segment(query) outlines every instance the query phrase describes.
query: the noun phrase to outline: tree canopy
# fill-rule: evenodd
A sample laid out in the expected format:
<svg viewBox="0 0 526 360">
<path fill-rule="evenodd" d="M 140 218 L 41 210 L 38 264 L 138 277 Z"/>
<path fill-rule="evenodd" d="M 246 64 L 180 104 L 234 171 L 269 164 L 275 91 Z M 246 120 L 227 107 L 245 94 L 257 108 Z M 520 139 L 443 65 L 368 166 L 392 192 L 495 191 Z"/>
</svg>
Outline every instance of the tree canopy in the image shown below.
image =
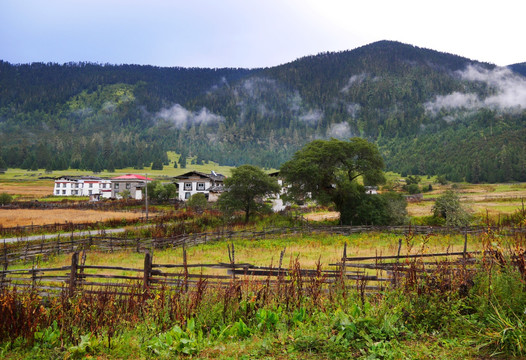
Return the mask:
<svg viewBox="0 0 526 360">
<path fill-rule="evenodd" d="M 303 199 L 309 196 L 323 204 L 333 202 L 340 213 L 340 219 L 342 223 L 348 224 L 352 222 L 354 218 L 359 218 L 359 222 L 367 221 L 359 210 L 360 204 L 364 204 L 365 187 L 357 182 L 359 178 L 363 179 L 363 185 L 373 185 L 383 183 L 385 179 L 382 170 L 384 166 L 384 162 L 376 146 L 363 138 L 352 138 L 348 141 L 334 139 L 328 140 L 316 140 L 306 145 L 294 155 L 292 159 L 282 165 L 280 172 L 288 186 L 288 195 L 296 199 Z"/>
<path fill-rule="evenodd" d="M 258 167 L 251 165 L 243 165 L 231 171 L 233 176 L 225 179 L 224 183 L 227 191 L 222 194 L 218 201 L 220 207 L 227 211 L 241 210 L 245 212 L 245 222 L 248 222 L 250 215 L 255 211 L 262 206 L 264 196 L 279 192 L 280 187 L 276 179 L 270 177 Z"/>
</svg>

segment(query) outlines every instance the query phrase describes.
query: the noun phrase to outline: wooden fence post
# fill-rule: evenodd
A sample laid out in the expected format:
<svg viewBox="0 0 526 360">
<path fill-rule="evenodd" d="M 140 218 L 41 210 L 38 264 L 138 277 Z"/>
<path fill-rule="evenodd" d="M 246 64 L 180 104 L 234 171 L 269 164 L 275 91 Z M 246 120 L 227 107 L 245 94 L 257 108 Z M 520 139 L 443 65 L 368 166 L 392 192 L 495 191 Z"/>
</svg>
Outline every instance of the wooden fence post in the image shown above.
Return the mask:
<svg viewBox="0 0 526 360">
<path fill-rule="evenodd" d="M 71 259 L 70 275 L 69 284 L 69 296 L 73 296 L 75 291 L 76 285 L 76 281 L 78 266 L 78 257 L 79 253 L 78 252 L 74 252 Z"/>
<path fill-rule="evenodd" d="M 466 260 L 467 254 L 467 248 L 468 234 L 467 227 L 465 230 L 465 237 L 463 253 L 463 259 Z"/>
<path fill-rule="evenodd" d="M 187 255 L 186 248 L 183 243 L 183 258 L 184 274 L 184 278 L 185 292 L 188 292 L 188 274 L 187 259 Z"/>
<path fill-rule="evenodd" d="M 232 248 L 229 247 L 231 246 L 227 244 L 228 251 L 230 263 L 232 270 L 232 280 L 236 281 L 235 280 L 236 276 L 235 275 L 235 250 L 233 242 L 232 244 Z"/>
<path fill-rule="evenodd" d="M 0 278 L 0 288 L 1 290 L 4 286 L 4 281 L 7 275 L 6 272 L 8 268 L 7 249 L 5 239 L 4 240 L 4 259 L 2 276 Z"/>
<path fill-rule="evenodd" d="M 146 291 L 149 287 L 149 284 L 152 267 L 152 261 L 151 256 L 149 251 L 146 251 L 145 255 L 144 264 L 143 285 L 143 287 Z"/>
<path fill-rule="evenodd" d="M 343 252 L 342 261 L 341 271 L 342 277 L 343 278 L 345 279 L 346 267 L 347 249 L 347 242 L 344 243 L 344 248 Z"/>
<path fill-rule="evenodd" d="M 398 271 L 399 261 L 402 244 L 402 240 L 403 239 L 399 238 L 399 242 L 398 247 L 397 256 L 393 273 L 393 281 L 395 288 L 398 284 Z"/>
<path fill-rule="evenodd" d="M 3 251 L 4 249 L 4 266 L 7 267 L 8 262 L 7 249 L 6 242 L 4 238 Z"/>
</svg>

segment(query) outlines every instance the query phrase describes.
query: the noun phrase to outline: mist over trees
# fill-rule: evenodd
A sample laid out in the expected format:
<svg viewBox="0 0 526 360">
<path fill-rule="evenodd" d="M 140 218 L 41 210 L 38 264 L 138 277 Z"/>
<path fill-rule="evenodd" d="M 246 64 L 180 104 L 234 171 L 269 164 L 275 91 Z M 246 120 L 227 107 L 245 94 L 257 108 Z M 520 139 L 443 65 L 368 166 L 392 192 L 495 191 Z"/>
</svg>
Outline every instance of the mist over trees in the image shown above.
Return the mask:
<svg viewBox="0 0 526 360">
<path fill-rule="evenodd" d="M 308 142 L 318 139 L 362 137 L 377 144 L 387 169 L 409 174 L 444 174 L 450 180 L 465 180 L 473 182 L 526 181 L 526 121 L 525 108 L 526 80 L 521 74 L 521 63 L 506 69 L 456 56 L 389 41 L 382 41 L 350 51 L 320 54 L 299 59 L 290 63 L 266 69 L 231 69 L 165 68 L 130 65 L 105 65 L 86 63 L 13 65 L 0 60 L 0 160 L 8 167 L 59 169 L 75 168 L 96 171 L 126 167 L 142 168 L 167 163 L 166 151 L 175 151 L 182 155 L 178 166 L 184 167 L 187 156 L 234 166 L 248 163 L 267 168 L 278 168 Z"/>
</svg>

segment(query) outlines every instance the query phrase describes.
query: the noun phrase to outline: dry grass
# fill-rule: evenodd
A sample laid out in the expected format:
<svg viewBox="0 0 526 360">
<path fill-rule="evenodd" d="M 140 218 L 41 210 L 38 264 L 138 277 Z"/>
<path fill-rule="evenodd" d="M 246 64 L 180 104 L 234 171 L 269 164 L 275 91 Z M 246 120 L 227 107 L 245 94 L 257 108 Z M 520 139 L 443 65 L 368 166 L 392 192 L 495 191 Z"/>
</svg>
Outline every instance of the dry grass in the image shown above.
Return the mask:
<svg viewBox="0 0 526 360">
<path fill-rule="evenodd" d="M 305 235 L 287 235 L 270 237 L 264 240 L 245 239 L 239 240 L 234 240 L 236 263 L 248 263 L 259 266 L 278 266 L 280 251 L 286 249 L 282 267 L 287 268 L 297 258 L 303 269 L 315 269 L 318 260 L 324 269 L 335 269 L 328 264 L 340 262 L 342 256 L 344 244 L 347 243 L 347 253 L 349 257 L 384 255 L 396 255 L 398 247 L 398 239 L 403 238 L 401 253 L 425 253 L 463 251 L 463 235 L 434 235 L 428 238 L 424 236 L 416 236 L 408 243 L 402 234 L 376 233 L 362 233 L 349 236 L 325 234 Z M 188 264 L 206 264 L 229 263 L 227 246 L 232 243 L 225 241 L 221 241 L 188 248 L 187 252 Z M 144 265 L 144 254 L 128 251 L 109 253 L 88 251 L 86 265 L 105 265 L 129 267 L 138 269 L 142 269 Z M 182 264 L 183 260 L 182 248 L 158 250 L 153 251 L 153 263 L 158 264 Z M 65 254 L 55 257 L 42 266 L 48 267 L 69 266 L 71 259 L 71 254 Z M 201 273 L 209 275 L 225 275 L 225 269 L 201 268 L 191 268 L 190 273 Z M 482 244 L 478 239 L 470 237 L 468 241 L 468 251 L 480 250 Z M 134 272 L 114 270 L 116 271 L 104 271 L 104 274 L 140 276 Z M 176 273 L 183 269 L 169 269 L 165 271 Z"/>
<path fill-rule="evenodd" d="M 339 212 L 331 211 L 333 212 L 325 212 L 309 213 L 304 215 L 304 218 L 309 221 L 318 221 L 331 220 L 335 220 L 339 219 Z"/>
<path fill-rule="evenodd" d="M 11 195 L 18 195 L 20 199 L 33 199 L 53 195 L 54 186 L 53 182 L 42 182 L 42 184 L 27 184 L 23 182 L 12 182 L 10 183 L 0 183 L 0 193 L 7 193 Z"/>
<path fill-rule="evenodd" d="M 0 224 L 4 227 L 9 227 L 31 225 L 40 225 L 69 222 L 74 223 L 80 223 L 102 221 L 113 219 L 135 219 L 141 217 L 142 213 L 107 211 L 85 210 L 61 209 L 48 209 L 44 210 L 24 209 L 7 210 L 0 210 Z"/>
</svg>

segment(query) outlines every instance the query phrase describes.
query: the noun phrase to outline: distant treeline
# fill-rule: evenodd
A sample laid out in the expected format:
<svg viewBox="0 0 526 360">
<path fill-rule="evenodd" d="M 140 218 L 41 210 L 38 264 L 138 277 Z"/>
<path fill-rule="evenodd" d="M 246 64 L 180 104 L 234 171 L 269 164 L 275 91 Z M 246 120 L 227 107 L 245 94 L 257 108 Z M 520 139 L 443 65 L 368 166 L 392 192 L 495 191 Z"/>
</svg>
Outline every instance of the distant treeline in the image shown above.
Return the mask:
<svg viewBox="0 0 526 360">
<path fill-rule="evenodd" d="M 479 99 L 494 94 L 496 89 L 482 81 L 468 81 L 458 73 L 472 64 L 491 72 L 494 66 L 452 55 L 393 42 L 383 41 L 350 51 L 320 54 L 275 67 L 262 69 L 238 69 L 166 68 L 132 65 L 105 65 L 88 63 L 46 64 L 39 63 L 15 65 L 0 61 L 0 167 L 43 168 L 51 170 L 74 168 L 96 171 L 129 167 L 144 168 L 156 163 L 168 164 L 166 151 L 173 151 L 200 162 L 209 160 L 233 166 L 249 163 L 268 168 L 277 168 L 307 142 L 320 138 L 361 136 L 379 144 L 389 170 L 410 174 L 443 174 L 452 180 L 465 180 L 475 182 L 526 181 L 525 164 L 526 143 L 524 110 L 520 107 L 507 112 L 497 108 L 477 108 L 435 112 L 429 110 L 429 104 L 439 96 L 464 93 Z M 518 64 L 513 68 L 518 75 L 523 66 Z"/>
</svg>

